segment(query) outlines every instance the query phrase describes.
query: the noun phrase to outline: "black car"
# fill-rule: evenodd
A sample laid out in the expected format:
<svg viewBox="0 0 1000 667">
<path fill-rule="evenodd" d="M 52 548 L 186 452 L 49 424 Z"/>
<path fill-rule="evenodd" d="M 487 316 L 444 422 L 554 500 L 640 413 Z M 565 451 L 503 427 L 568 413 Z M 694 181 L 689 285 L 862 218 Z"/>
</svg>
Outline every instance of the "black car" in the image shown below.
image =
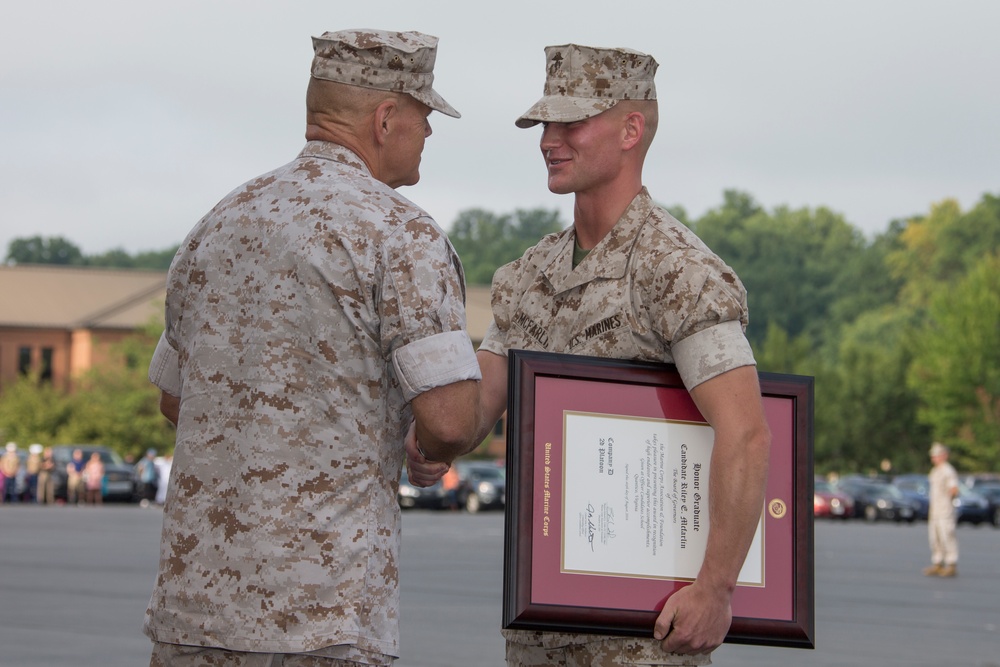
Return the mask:
<svg viewBox="0 0 1000 667">
<path fill-rule="evenodd" d="M 88 444 L 84 445 L 55 445 L 51 447 L 55 468 L 53 472 L 55 499 L 67 501 L 67 486 L 68 474 L 65 466 L 71 461 L 73 452 L 78 449 L 82 451 L 84 463 L 91 458 L 92 453 L 97 452 L 104 466 L 105 471 L 102 489 L 102 499 L 109 501 L 133 502 L 135 494 L 132 466 L 126 463 L 118 453 L 105 446 L 99 445 Z"/>
<path fill-rule="evenodd" d="M 849 479 L 838 482 L 837 488 L 845 492 L 854 499 L 856 516 L 862 517 L 868 521 L 891 520 L 891 521 L 912 523 L 916 519 L 917 507 L 915 502 L 905 497 L 899 489 L 885 482 L 873 480 L 855 479 Z"/>
<path fill-rule="evenodd" d="M 990 521 L 994 527 L 1000 528 L 1000 482 L 980 482 L 974 487 L 976 492 L 987 500 L 990 514 Z"/>
<path fill-rule="evenodd" d="M 448 506 L 448 495 L 440 481 L 429 487 L 424 488 L 415 486 L 409 482 L 405 466 L 401 472 L 397 496 L 399 506 L 403 509 L 421 508 L 442 509 Z"/>
<path fill-rule="evenodd" d="M 957 522 L 962 523 L 971 523 L 977 526 L 992 519 L 990 505 L 988 499 L 981 494 L 978 489 L 975 491 L 960 483 L 958 496 L 954 502 L 957 514 Z"/>
<path fill-rule="evenodd" d="M 956 522 L 961 523 L 969 523 L 976 525 L 993 520 L 990 502 L 979 492 L 980 486 L 974 491 L 960 481 L 958 486 L 959 494 L 953 501 L 956 511 Z M 919 506 L 917 518 L 926 519 L 928 514 L 929 502 L 929 481 L 927 475 L 917 474 L 908 474 L 895 477 L 893 484 L 909 497 L 917 502 Z"/>
<path fill-rule="evenodd" d="M 929 513 L 929 501 L 928 480 L 926 475 L 918 474 L 903 474 L 895 477 L 892 484 L 902 492 L 906 497 L 915 502 L 917 506 L 916 519 L 921 520 L 927 520 Z"/>
<path fill-rule="evenodd" d="M 505 505 L 506 492 L 505 469 L 501 466 L 491 462 L 461 461 L 454 464 L 458 473 L 460 481 L 457 493 L 457 503 L 471 513 L 486 509 L 502 509 Z"/>
</svg>

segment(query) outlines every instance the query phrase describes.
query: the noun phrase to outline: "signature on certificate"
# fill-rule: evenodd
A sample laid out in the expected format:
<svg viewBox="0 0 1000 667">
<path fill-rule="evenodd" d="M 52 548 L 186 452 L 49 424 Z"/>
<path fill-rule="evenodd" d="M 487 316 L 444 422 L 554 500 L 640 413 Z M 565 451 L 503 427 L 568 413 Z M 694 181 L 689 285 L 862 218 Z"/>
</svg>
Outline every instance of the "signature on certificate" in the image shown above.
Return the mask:
<svg viewBox="0 0 1000 667">
<path fill-rule="evenodd" d="M 593 552 L 595 541 L 605 544 L 615 537 L 615 525 L 614 508 L 604 504 L 599 513 L 592 503 L 588 503 L 584 518 L 587 542 Z"/>
</svg>

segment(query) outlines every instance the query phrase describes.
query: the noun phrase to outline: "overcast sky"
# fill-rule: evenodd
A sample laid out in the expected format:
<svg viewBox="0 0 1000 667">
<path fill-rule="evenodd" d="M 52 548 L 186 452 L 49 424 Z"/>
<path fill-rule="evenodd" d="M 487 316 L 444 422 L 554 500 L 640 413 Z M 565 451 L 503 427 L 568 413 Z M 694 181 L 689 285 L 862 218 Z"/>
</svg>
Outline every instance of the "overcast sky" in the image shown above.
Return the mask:
<svg viewBox="0 0 1000 667">
<path fill-rule="evenodd" d="M 643 179 L 658 202 L 683 205 L 693 218 L 718 205 L 726 188 L 746 190 L 769 209 L 781 205 L 832 208 L 869 236 L 884 231 L 891 219 L 927 212 L 932 203 L 952 196 L 968 209 L 985 193 L 1000 194 L 1000 1 L 974 0 L 705 1 L 543 2 L 271 0 L 37 0 L 6 5 L 0 31 L 0 259 L 13 237 L 63 235 L 89 255 L 120 247 L 128 251 L 159 250 L 180 242 L 194 223 L 227 192 L 256 175 L 293 159 L 303 144 L 303 98 L 312 53 L 310 37 L 328 30 L 374 28 L 423 31 L 440 37 L 435 88 L 464 115 L 460 121 L 432 113 L 433 134 L 425 148 L 420 185 L 401 190 L 447 228 L 461 210 L 478 206 L 501 214 L 520 208 L 559 208 L 570 222 L 572 199 L 548 193 L 538 143 L 541 129 L 519 130 L 512 123 L 543 91 L 545 45 L 573 42 L 594 46 L 625 46 L 653 54 L 661 65 L 656 79 L 662 118 Z"/>
</svg>

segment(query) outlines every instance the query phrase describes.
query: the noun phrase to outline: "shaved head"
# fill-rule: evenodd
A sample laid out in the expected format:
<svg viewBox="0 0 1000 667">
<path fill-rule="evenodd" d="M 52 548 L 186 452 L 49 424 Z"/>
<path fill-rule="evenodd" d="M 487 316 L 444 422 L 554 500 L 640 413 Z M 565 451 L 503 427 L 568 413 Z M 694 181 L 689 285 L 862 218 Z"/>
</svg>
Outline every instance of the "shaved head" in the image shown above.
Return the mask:
<svg viewBox="0 0 1000 667">
<path fill-rule="evenodd" d="M 379 104 L 386 100 L 399 100 L 403 97 L 409 97 L 399 93 L 356 86 L 310 77 L 306 95 L 307 124 L 324 125 L 331 122 L 337 126 L 355 126 L 359 120 L 372 113 Z"/>
</svg>

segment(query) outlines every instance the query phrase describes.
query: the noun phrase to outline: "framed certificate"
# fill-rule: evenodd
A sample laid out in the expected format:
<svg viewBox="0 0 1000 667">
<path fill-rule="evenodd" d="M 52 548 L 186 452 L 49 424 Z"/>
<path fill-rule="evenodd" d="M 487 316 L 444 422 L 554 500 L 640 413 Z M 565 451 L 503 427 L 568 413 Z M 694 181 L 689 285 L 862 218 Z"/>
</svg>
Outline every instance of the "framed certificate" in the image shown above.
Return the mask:
<svg viewBox="0 0 1000 667">
<path fill-rule="evenodd" d="M 515 350 L 509 351 L 509 378 L 506 521 L 503 620 L 504 628 L 642 636 L 650 636 L 659 611 L 671 594 L 694 581 L 703 560 L 709 528 L 708 492 L 713 434 L 672 365 Z M 764 407 L 773 438 L 765 506 L 732 600 L 734 618 L 726 642 L 809 648 L 814 647 L 814 585 L 812 428 L 813 386 L 812 377 L 759 373 Z"/>
</svg>

